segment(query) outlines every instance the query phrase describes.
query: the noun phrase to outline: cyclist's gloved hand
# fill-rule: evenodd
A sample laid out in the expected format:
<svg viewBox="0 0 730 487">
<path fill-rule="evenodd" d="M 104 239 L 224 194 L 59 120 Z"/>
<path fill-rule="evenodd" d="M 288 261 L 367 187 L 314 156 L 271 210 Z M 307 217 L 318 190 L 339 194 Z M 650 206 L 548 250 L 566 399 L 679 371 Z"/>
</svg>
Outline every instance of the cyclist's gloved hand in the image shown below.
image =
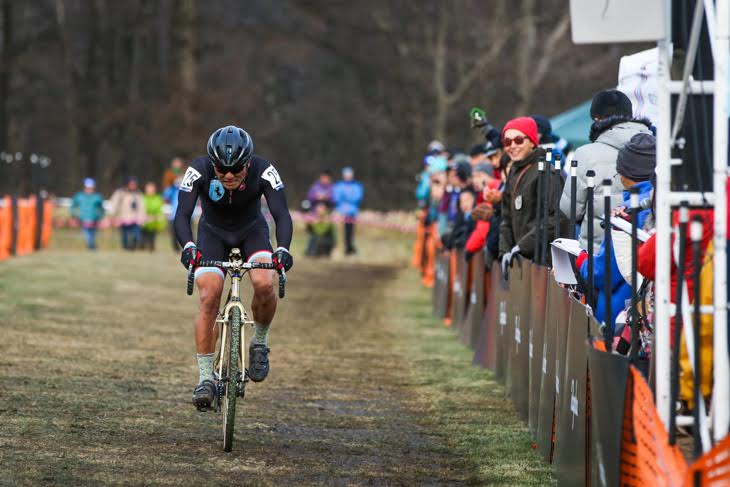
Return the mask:
<svg viewBox="0 0 730 487">
<path fill-rule="evenodd" d="M 272 254 L 272 261 L 278 270 L 284 269 L 285 271 L 289 271 L 293 265 L 293 258 L 287 249 L 282 247 L 278 247 Z"/>
<path fill-rule="evenodd" d="M 181 263 L 187 270 L 191 264 L 196 268 L 201 259 L 202 255 L 193 242 L 188 242 L 183 249 L 181 256 Z"/>
</svg>

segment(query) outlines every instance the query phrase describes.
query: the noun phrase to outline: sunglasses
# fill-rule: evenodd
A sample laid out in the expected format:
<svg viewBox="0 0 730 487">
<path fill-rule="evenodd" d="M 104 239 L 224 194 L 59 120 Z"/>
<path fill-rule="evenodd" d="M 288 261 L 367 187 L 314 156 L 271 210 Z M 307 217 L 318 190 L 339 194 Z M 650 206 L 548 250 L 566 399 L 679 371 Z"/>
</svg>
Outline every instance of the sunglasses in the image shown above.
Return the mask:
<svg viewBox="0 0 730 487">
<path fill-rule="evenodd" d="M 214 165 L 216 171 L 223 175 L 230 173 L 236 175 L 242 172 L 247 166 L 248 162 L 242 163 L 231 167 L 221 167 L 217 165 Z"/>
<path fill-rule="evenodd" d="M 503 146 L 506 148 L 510 147 L 513 143 L 518 146 L 523 144 L 527 138 L 523 136 L 517 136 L 511 139 L 505 137 L 503 140 Z"/>
</svg>

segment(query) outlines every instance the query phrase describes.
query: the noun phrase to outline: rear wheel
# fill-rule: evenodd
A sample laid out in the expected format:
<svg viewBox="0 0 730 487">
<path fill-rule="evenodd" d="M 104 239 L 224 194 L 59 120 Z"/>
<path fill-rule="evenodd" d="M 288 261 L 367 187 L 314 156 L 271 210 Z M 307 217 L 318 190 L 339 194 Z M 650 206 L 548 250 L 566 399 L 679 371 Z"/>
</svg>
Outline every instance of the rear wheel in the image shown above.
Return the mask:
<svg viewBox="0 0 730 487">
<path fill-rule="evenodd" d="M 241 318 L 240 309 L 233 307 L 230 312 L 230 341 L 228 345 L 227 357 L 224 358 L 227 364 L 227 370 L 224 395 L 223 400 L 224 401 L 223 408 L 224 417 L 223 426 L 223 443 L 224 451 L 229 452 L 232 448 L 234 429 L 237 394 L 237 380 L 239 369 L 239 357 L 241 334 Z"/>
</svg>

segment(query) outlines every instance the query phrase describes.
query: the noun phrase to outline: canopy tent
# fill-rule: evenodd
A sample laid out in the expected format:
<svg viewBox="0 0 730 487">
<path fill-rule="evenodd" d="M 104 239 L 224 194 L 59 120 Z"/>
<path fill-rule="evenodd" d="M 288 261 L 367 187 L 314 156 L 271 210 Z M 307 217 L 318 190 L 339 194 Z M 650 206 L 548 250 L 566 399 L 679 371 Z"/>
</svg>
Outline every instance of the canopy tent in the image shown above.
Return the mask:
<svg viewBox="0 0 730 487">
<path fill-rule="evenodd" d="M 589 134 L 592 121 L 590 114 L 591 99 L 569 110 L 555 116 L 550 119 L 553 133 L 567 140 L 573 150 L 578 147 L 590 143 Z"/>
</svg>

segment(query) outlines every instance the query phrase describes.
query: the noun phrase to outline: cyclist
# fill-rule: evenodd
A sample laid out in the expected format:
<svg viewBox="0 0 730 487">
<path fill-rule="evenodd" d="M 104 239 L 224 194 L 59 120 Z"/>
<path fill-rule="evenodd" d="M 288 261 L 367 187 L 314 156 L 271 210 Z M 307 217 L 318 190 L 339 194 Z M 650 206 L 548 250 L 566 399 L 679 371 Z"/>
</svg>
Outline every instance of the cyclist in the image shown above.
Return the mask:
<svg viewBox="0 0 730 487">
<path fill-rule="evenodd" d="M 288 249 L 292 238 L 292 223 L 283 189 L 284 185 L 277 171 L 269 161 L 255 155 L 252 139 L 246 131 L 234 126 L 227 126 L 214 131 L 207 143 L 207 155 L 194 160 L 187 170 L 181 183 L 174 223 L 176 237 L 183 247 L 181 262 L 187 269 L 191 264 L 195 269 L 195 277 L 200 297 L 200 304 L 195 323 L 195 333 L 199 379 L 193 393 L 193 403 L 202 411 L 212 404 L 215 394 L 213 379 L 214 350 L 217 338 L 217 331 L 214 324 L 219 308 L 225 273 L 220 267 L 198 267 L 200 260 L 227 260 L 231 248 L 238 247 L 247 261 L 272 262 L 280 269 L 289 270 L 293 264 L 293 259 Z M 264 380 L 269 372 L 268 332 L 278 304 L 274 288 L 275 270 L 254 269 L 249 274 L 254 291 L 251 306 L 256 330 L 249 348 L 249 377 L 256 382 Z M 268 225 L 261 212 L 261 195 L 265 197 L 276 226 L 277 249 L 273 250 L 270 242 Z M 199 197 L 201 201 L 202 213 L 198 227 L 197 244 L 193 240 L 191 218 Z"/>
</svg>

